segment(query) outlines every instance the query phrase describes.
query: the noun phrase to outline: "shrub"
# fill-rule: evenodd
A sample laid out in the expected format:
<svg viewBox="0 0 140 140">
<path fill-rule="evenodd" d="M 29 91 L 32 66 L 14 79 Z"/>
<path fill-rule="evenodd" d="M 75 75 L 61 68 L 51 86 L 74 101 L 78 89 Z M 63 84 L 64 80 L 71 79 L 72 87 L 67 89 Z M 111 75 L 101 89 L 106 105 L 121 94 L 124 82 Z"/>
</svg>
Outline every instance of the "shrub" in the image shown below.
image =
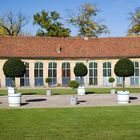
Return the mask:
<svg viewBox="0 0 140 140">
<path fill-rule="evenodd" d="M 112 77 L 110 77 L 109 80 L 110 83 L 112 83 L 116 80 Z"/>
<path fill-rule="evenodd" d="M 52 79 L 50 78 L 46 78 L 45 81 L 47 83 L 51 83 L 52 81 Z"/>
<path fill-rule="evenodd" d="M 68 86 L 74 89 L 79 87 L 79 83 L 75 80 L 71 80 L 73 81 L 69 81 Z"/>
<path fill-rule="evenodd" d="M 8 77 L 12 78 L 13 82 L 13 86 L 15 86 L 15 77 L 20 77 L 24 76 L 26 70 L 26 66 L 25 66 L 24 62 L 23 62 L 18 58 L 11 58 L 9 59 L 4 63 L 3 70 L 5 76 Z"/>
<path fill-rule="evenodd" d="M 119 60 L 115 65 L 114 71 L 116 75 L 116 76 L 121 77 L 123 77 L 123 91 L 125 91 L 125 77 L 129 77 L 134 75 L 134 66 L 132 61 L 127 58 L 123 58 Z"/>
<path fill-rule="evenodd" d="M 74 68 L 74 74 L 79 77 L 79 75 L 82 79 L 82 77 L 87 75 L 88 71 L 86 66 L 82 63 L 77 63 L 75 67 Z"/>
</svg>

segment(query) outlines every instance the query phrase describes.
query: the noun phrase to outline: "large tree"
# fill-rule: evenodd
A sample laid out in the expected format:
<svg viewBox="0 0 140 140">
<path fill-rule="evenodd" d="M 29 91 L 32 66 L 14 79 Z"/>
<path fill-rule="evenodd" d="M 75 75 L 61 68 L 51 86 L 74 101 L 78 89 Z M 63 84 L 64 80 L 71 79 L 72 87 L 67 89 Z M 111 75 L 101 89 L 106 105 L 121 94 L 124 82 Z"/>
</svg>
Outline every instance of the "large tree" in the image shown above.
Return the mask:
<svg viewBox="0 0 140 140">
<path fill-rule="evenodd" d="M 58 13 L 55 11 L 50 12 L 50 13 L 45 11 L 44 9 L 43 11 L 40 12 L 42 13 L 37 13 L 33 16 L 34 18 L 34 24 L 36 24 L 40 26 L 42 28 L 38 30 L 36 34 L 37 36 L 56 37 L 69 37 L 70 35 L 70 31 L 71 33 L 70 29 L 66 28 L 64 28 L 62 23 L 60 21 L 61 17 L 60 17 L 59 13 Z"/>
<path fill-rule="evenodd" d="M 100 34 L 105 33 L 109 33 L 109 32 L 106 25 L 102 24 L 100 24 L 100 23 L 96 21 L 96 17 L 99 10 L 96 7 L 96 5 L 92 5 L 89 3 L 85 3 L 85 4 L 80 6 L 76 12 L 74 12 L 70 11 L 69 16 L 68 23 L 69 23 L 74 26 L 78 28 L 78 36 L 83 37 L 98 37 Z"/>
<path fill-rule="evenodd" d="M 130 36 L 137 35 L 135 36 L 140 35 L 140 7 L 139 7 L 137 8 L 136 9 L 134 13 L 130 13 L 131 26 L 129 30 L 128 31 L 128 35 Z"/>
<path fill-rule="evenodd" d="M 23 14 L 22 12 L 14 13 L 11 11 L 8 12 L 1 17 L 0 18 L 0 35 L 16 36 L 20 35 L 22 34 L 22 30 L 23 26 L 25 26 L 29 21 L 28 17 Z"/>
</svg>

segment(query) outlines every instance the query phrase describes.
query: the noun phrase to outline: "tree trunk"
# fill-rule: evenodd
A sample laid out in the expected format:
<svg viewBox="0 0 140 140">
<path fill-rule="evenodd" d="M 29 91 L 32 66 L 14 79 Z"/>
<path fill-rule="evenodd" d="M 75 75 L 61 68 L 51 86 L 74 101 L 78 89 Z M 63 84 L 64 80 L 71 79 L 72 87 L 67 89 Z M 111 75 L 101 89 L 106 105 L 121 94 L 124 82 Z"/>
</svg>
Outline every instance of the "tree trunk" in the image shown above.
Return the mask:
<svg viewBox="0 0 140 140">
<path fill-rule="evenodd" d="M 16 93 L 16 89 L 15 78 L 12 78 L 12 87 L 14 87 Z"/>
<path fill-rule="evenodd" d="M 125 77 L 123 77 L 123 90 L 125 93 Z"/>
</svg>

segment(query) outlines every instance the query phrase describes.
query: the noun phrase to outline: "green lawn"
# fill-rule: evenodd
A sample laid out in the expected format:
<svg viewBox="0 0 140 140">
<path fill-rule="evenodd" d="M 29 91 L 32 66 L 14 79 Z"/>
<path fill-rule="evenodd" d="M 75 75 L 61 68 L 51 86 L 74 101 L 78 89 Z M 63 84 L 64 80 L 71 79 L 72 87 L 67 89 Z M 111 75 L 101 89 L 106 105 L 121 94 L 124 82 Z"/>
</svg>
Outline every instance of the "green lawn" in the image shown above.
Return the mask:
<svg viewBox="0 0 140 140">
<path fill-rule="evenodd" d="M 122 106 L 118 107 L 97 107 L 75 108 L 71 108 L 37 109 L 0 109 L 0 140 L 136 140 L 140 139 L 140 106 Z"/>
<path fill-rule="evenodd" d="M 23 90 L 18 89 L 18 91 L 24 94 L 31 94 L 29 95 L 34 94 L 45 95 L 46 90 L 45 88 L 43 89 L 30 89 L 26 88 L 28 89 L 21 89 Z M 67 88 L 63 89 L 58 88 L 54 88 L 52 89 L 53 95 L 64 94 L 76 94 L 76 90 L 74 91 L 71 89 Z M 100 94 L 98 93 L 106 93 L 104 94 L 110 93 L 110 88 L 87 88 L 86 91 L 88 94 L 96 93 Z M 140 88 L 128 88 L 125 90 L 129 90 L 131 93 L 140 93 Z M 7 94 L 7 90 L 5 89 L 0 89 L 0 95 L 5 95 Z M 117 88 L 116 90 L 122 90 L 121 88 Z"/>
</svg>

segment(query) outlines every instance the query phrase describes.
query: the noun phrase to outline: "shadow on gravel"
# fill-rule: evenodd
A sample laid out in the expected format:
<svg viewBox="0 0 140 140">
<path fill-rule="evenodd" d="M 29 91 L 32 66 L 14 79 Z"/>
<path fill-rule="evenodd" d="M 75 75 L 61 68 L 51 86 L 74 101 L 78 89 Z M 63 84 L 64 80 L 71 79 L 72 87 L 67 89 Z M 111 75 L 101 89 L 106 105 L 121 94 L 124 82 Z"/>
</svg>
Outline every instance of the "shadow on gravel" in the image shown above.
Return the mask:
<svg viewBox="0 0 140 140">
<path fill-rule="evenodd" d="M 87 92 L 84 94 L 95 94 L 95 92 Z"/>
<path fill-rule="evenodd" d="M 78 104 L 86 102 L 86 100 L 80 100 L 79 99 Z"/>
<path fill-rule="evenodd" d="M 134 100 L 138 99 L 138 97 L 129 97 L 129 100 Z"/>
<path fill-rule="evenodd" d="M 21 107 L 22 106 L 29 104 L 30 103 L 21 103 Z"/>
<path fill-rule="evenodd" d="M 48 99 L 41 98 L 39 99 L 31 99 L 25 101 L 27 102 L 37 102 L 46 101 Z"/>
<path fill-rule="evenodd" d="M 22 93 L 22 95 L 33 95 L 38 93 Z"/>
</svg>

